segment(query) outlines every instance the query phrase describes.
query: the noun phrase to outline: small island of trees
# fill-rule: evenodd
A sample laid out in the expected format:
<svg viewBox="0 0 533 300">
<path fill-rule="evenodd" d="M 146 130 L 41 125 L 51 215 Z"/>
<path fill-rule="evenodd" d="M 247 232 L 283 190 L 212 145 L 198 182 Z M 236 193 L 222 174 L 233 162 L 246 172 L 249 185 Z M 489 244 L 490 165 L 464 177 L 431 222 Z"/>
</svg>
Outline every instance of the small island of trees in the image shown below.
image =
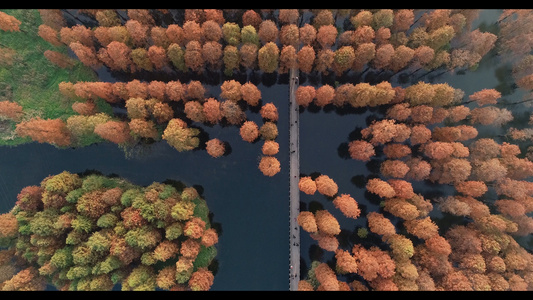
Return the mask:
<svg viewBox="0 0 533 300">
<path fill-rule="evenodd" d="M 229 154 L 229 142 L 203 133 L 206 126 L 234 127 L 240 142 L 257 149 L 257 170 L 268 180 L 282 172 L 279 130 L 285 108 L 278 99 L 264 99 L 260 87 L 282 84 L 298 85 L 294 97 L 301 114 L 321 111 L 353 116 L 366 114 L 365 127 L 355 129 L 337 152 L 353 169 L 355 184 L 369 202 L 366 206 L 324 169 L 301 173 L 298 184 L 302 197 L 320 205 L 303 205 L 296 221 L 319 252 L 299 275 L 298 290 L 388 290 L 483 290 L 512 291 L 533 289 L 533 256 L 522 240 L 533 234 L 533 163 L 531 95 L 533 84 L 531 35 L 533 10 L 503 9 L 494 24 L 472 28 L 480 9 L 286 9 L 264 10 L 240 9 L 86 9 L 15 11 L 0 12 L 0 77 L 6 85 L 0 85 L 1 142 L 4 146 L 32 142 L 51 144 L 58 148 L 79 147 L 110 142 L 127 151 L 138 146 L 162 141 L 179 152 L 205 150 L 211 159 L 224 160 Z M 0 215 L 0 237 L 4 290 L 42 289 L 47 283 L 63 290 L 102 290 L 120 283 L 123 289 L 208 290 L 215 276 L 210 266 L 217 237 L 207 218 L 207 206 L 193 188 L 178 189 L 171 185 L 158 183 L 140 188 L 121 180 L 98 176 L 81 176 L 66 172 L 43 179 L 40 185 L 22 189 L 12 212 Z M 506 64 L 498 86 L 484 86 L 468 94 L 451 84 L 437 81 L 439 75 L 473 73 L 489 58 Z M 432 190 L 448 189 L 449 194 L 436 196 L 418 190 L 424 185 Z M 39 41 L 30 53 L 18 39 Z M 114 81 L 103 81 L 96 74 L 111 74 Z M 511 100 L 506 97 L 517 91 L 523 98 Z M 346 229 L 340 219 L 358 223 Z M 290 71 L 297 70 L 298 78 L 287 78 Z M 41 103 L 32 94 L 43 95 Z"/>
<path fill-rule="evenodd" d="M 213 263 L 217 253 L 218 232 L 211 226 L 207 204 L 195 188 L 178 183 L 154 183 L 145 187 L 135 185 L 121 178 L 92 174 L 79 175 L 65 172 L 44 178 L 39 185 L 27 186 L 20 191 L 14 208 L 9 212 L 0 215 L 0 245 L 4 250 L 0 250 L 1 289 L 5 291 L 21 291 L 44 290 L 47 284 L 64 291 L 91 291 L 112 290 L 116 286 L 125 291 L 174 290 L 188 290 L 201 291 L 210 290 L 216 271 Z"/>
</svg>

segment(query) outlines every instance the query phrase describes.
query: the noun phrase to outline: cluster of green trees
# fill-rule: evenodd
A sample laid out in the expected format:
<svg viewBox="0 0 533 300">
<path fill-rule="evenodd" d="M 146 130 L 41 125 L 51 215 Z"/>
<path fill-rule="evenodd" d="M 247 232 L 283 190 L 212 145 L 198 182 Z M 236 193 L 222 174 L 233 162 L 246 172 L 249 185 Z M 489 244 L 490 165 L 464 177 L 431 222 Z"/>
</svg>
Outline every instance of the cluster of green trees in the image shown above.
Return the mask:
<svg viewBox="0 0 533 300">
<path fill-rule="evenodd" d="M 18 195 L 16 204 L 10 212 L 0 215 L 0 267 L 2 271 L 0 287 L 4 290 L 43 290 L 48 283 L 60 290 L 110 290 L 118 286 L 123 290 L 208 290 L 214 281 L 214 262 L 217 252 L 215 245 L 218 241 L 218 234 L 210 224 L 208 204 L 200 196 L 195 188 L 177 184 L 155 182 L 146 187 L 137 186 L 123 179 L 95 174 L 79 175 L 65 171 L 59 174 L 47 176 L 39 185 L 24 187 Z"/>
</svg>

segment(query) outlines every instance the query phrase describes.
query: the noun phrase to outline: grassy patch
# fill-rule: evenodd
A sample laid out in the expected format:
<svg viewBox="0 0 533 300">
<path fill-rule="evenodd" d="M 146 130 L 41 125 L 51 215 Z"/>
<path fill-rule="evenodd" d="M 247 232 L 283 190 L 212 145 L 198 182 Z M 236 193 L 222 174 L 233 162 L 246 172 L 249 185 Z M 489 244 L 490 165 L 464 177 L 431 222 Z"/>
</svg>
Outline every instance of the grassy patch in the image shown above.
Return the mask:
<svg viewBox="0 0 533 300">
<path fill-rule="evenodd" d="M 75 82 L 80 81 L 97 81 L 98 77 L 95 72 L 78 61 L 72 69 L 62 69 L 48 61 L 43 54 L 46 50 L 50 50 L 67 53 L 67 46 L 56 47 L 48 43 L 38 35 L 38 27 L 41 23 L 40 13 L 35 9 L 8 9 L 3 11 L 21 21 L 20 32 L 0 32 L 0 47 L 7 47 L 16 51 L 12 65 L 0 65 L 0 100 L 7 100 L 17 102 L 22 106 L 25 113 L 25 118 L 39 116 L 44 119 L 52 119 L 59 118 L 66 120 L 69 116 L 77 114 L 71 108 L 73 101 L 65 97 L 59 92 L 58 86 L 60 82 L 65 81 Z M 0 145 L 15 145 L 31 141 L 27 138 L 14 137 L 5 130 L 10 126 L 2 126 L 3 131 L 0 135 Z M 13 130 L 16 124 L 13 123 L 11 127 Z"/>
</svg>

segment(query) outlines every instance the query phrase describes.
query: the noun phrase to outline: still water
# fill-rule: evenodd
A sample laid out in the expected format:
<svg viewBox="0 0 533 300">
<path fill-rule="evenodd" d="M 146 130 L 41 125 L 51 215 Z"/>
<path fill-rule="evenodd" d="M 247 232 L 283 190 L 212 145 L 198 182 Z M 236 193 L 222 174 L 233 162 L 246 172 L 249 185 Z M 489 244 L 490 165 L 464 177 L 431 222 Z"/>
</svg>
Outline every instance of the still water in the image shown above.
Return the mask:
<svg viewBox="0 0 533 300">
<path fill-rule="evenodd" d="M 371 120 L 383 117 L 385 111 L 374 108 L 354 110 L 324 109 L 310 107 L 300 111 L 300 172 L 302 177 L 320 173 L 328 175 L 337 183 L 339 192 L 351 195 L 358 202 L 363 214 L 380 209 L 380 199 L 365 191 L 365 178 L 378 175 L 380 159 L 383 160 L 383 155 L 367 163 L 351 159 L 347 151 L 347 145 L 351 140 L 360 139 L 360 130 L 368 126 Z M 476 71 L 448 72 L 433 72 L 421 77 L 419 73 L 414 77 L 401 78 L 398 74 L 391 77 L 384 74 L 377 75 L 370 72 L 358 80 L 375 83 L 385 80 L 391 82 L 392 86 L 401 86 L 406 87 L 419 81 L 434 83 L 445 83 L 464 92 L 464 101 L 468 101 L 468 96 L 483 89 L 496 89 L 501 92 L 503 101 L 515 102 L 523 99 L 524 91 L 518 89 L 512 84 L 511 71 L 512 66 L 493 53 L 489 53 L 480 63 Z M 305 276 L 309 269 L 311 261 L 329 262 L 334 257 L 333 253 L 326 252 L 316 246 L 317 242 L 309 237 L 309 233 L 301 232 L 301 274 Z M 367 227 L 366 220 L 352 220 L 338 214 L 337 218 L 341 227 L 339 238 L 340 247 L 350 250 L 355 240 L 361 244 L 361 239 L 356 238 L 357 227 Z M 339 211 L 329 199 L 317 193 L 313 197 L 300 192 L 301 210 L 308 210 L 319 207 L 334 213 Z M 435 185 L 424 182 L 412 182 L 415 193 L 419 193 L 430 199 L 435 197 L 448 195 L 454 192 L 453 186 Z M 472 24 L 472 28 L 492 26 L 499 16 L 502 10 L 482 10 L 478 19 Z M 505 140 L 496 138 L 504 134 L 506 130 L 493 126 L 481 126 L 476 126 L 479 132 L 478 138 L 492 137 L 500 143 Z M 516 240 L 526 249 L 532 252 L 533 244 L 531 237 L 521 237 Z M 450 221 L 444 219 L 435 207 L 430 215 L 434 221 L 440 220 L 441 224 L 451 225 Z M 525 112 L 516 110 L 524 107 L 505 106 L 516 116 L 530 113 L 530 109 Z M 316 79 L 300 77 L 300 84 L 311 85 Z M 498 198 L 494 194 L 491 201 Z M 521 147 L 522 153 L 525 153 L 525 148 Z"/>
<path fill-rule="evenodd" d="M 263 175 L 257 168 L 261 154 L 261 142 L 251 144 L 242 140 L 239 135 L 239 128 L 234 126 L 222 127 L 218 125 L 210 127 L 198 124 L 209 137 L 229 142 L 232 153 L 220 158 L 212 158 L 203 150 L 179 153 L 163 141 L 148 145 L 131 157 L 126 157 L 124 152 L 113 144 L 105 143 L 77 149 L 59 149 L 46 144 L 32 143 L 15 147 L 0 147 L 0 214 L 9 211 L 14 204 L 18 192 L 26 186 L 39 184 L 42 179 L 51 174 L 57 174 L 65 170 L 76 173 L 94 170 L 106 175 L 117 175 L 139 185 L 148 185 L 155 181 L 175 180 L 198 187 L 212 214 L 212 222 L 220 234 L 217 257 L 218 269 L 211 290 L 288 290 L 289 239 L 288 232 L 289 219 L 288 178 L 288 83 L 279 75 L 277 81 L 257 85 L 261 91 L 263 103 L 272 102 L 278 107 L 279 115 L 278 129 L 279 135 L 276 139 L 280 146 L 280 153 L 276 155 L 282 166 L 281 172 L 271 178 Z M 339 193 L 351 194 L 359 203 L 364 212 L 377 210 L 379 203 L 369 199 L 360 180 L 371 173 L 373 165 L 346 158 L 346 146 L 367 124 L 367 117 L 381 113 L 376 109 L 344 113 L 331 109 L 318 110 L 306 109 L 300 113 L 300 174 L 324 173 L 335 180 L 339 187 Z M 443 74 L 426 80 L 433 82 L 446 82 L 452 87 L 461 89 L 468 95 L 485 88 L 494 88 L 502 84 L 498 73 L 503 67 L 496 56 L 483 60 L 477 71 L 460 74 Z M 307 234 L 303 232 L 301 246 L 302 274 L 306 273 L 311 259 L 320 254 Z M 331 211 L 336 211 L 331 202 L 320 196 L 310 196 L 301 194 L 301 209 L 306 210 L 312 205 L 319 205 Z M 483 10 L 473 28 L 480 24 L 494 22 L 499 14 L 500 10 Z M 349 236 L 357 226 L 364 226 L 364 221 L 345 222 L 344 218 L 339 218 L 343 231 Z M 261 116 L 256 112 L 246 111 L 247 118 L 261 124 Z M 218 97 L 219 86 L 213 85 L 210 90 L 211 96 Z M 429 188 L 425 186 L 415 186 L 415 192 L 424 192 Z M 104 73 L 101 80 L 110 80 L 109 75 Z M 306 84 L 305 78 L 301 77 L 300 84 Z M 512 91 L 505 97 L 514 97 Z"/>
<path fill-rule="evenodd" d="M 95 170 L 105 175 L 117 175 L 139 185 L 145 186 L 155 182 L 163 182 L 167 179 L 181 181 L 189 186 L 198 186 L 212 214 L 212 222 L 220 234 L 217 250 L 218 270 L 211 290 L 288 290 L 288 254 L 289 250 L 288 223 L 288 169 L 283 167 L 288 165 L 288 132 L 286 101 L 288 85 L 269 87 L 258 85 L 262 93 L 263 102 L 274 102 L 280 109 L 279 135 L 277 139 L 281 150 L 276 156 L 282 165 L 282 171 L 273 177 L 266 177 L 258 169 L 262 142 L 251 144 L 242 140 L 237 127 L 206 126 L 202 127 L 209 137 L 229 142 L 232 153 L 220 158 L 213 158 L 203 150 L 179 153 L 164 141 L 149 145 L 133 157 L 126 158 L 125 153 L 114 144 L 106 143 L 75 149 L 58 149 L 50 145 L 34 143 L 13 147 L 0 148 L 0 210 L 3 214 L 12 208 L 21 189 L 26 186 L 39 184 L 42 179 L 51 174 L 57 174 L 65 170 L 74 173 Z M 259 124 L 263 124 L 259 113 L 247 112 L 247 117 Z"/>
</svg>

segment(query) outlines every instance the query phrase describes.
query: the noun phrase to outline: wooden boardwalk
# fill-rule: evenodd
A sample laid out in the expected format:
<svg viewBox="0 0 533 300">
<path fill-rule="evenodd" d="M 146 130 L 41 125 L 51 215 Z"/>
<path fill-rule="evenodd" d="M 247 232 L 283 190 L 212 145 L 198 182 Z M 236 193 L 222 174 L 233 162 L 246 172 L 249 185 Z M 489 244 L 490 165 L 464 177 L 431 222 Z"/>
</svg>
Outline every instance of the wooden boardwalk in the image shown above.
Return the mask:
<svg viewBox="0 0 533 300">
<path fill-rule="evenodd" d="M 298 68 L 293 68 L 290 70 L 289 109 L 289 138 L 290 144 L 289 149 L 290 153 L 289 160 L 290 169 L 289 173 L 290 179 L 289 195 L 290 203 L 290 212 L 289 216 L 290 220 L 290 252 L 289 291 L 298 291 L 298 284 L 300 277 L 300 235 L 299 226 L 297 222 L 297 217 L 299 213 L 299 197 L 300 193 L 298 185 L 299 179 L 299 118 L 299 108 L 295 97 L 298 84 Z"/>
</svg>

